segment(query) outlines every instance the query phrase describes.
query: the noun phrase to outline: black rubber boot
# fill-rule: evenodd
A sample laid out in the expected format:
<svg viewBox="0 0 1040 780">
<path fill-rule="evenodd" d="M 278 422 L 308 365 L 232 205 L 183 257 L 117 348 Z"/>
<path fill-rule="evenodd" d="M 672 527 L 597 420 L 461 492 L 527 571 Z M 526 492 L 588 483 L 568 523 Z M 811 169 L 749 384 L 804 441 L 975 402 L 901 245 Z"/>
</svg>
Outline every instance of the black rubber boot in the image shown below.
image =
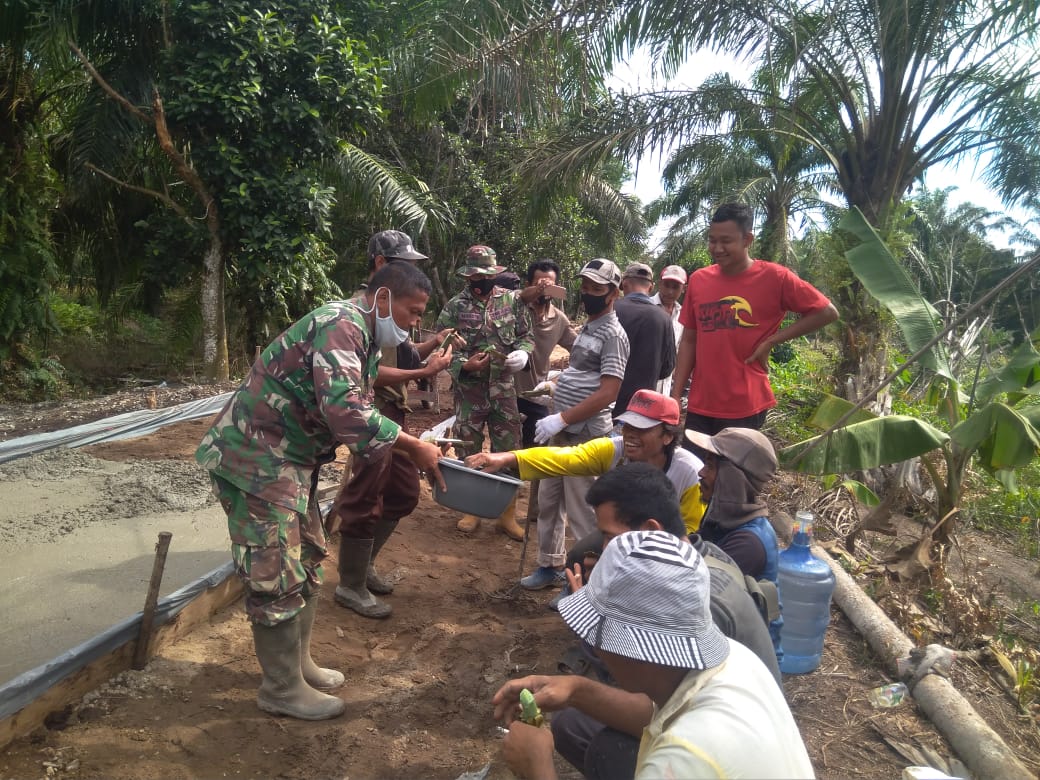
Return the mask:
<svg viewBox="0 0 1040 780">
<path fill-rule="evenodd" d="M 399 520 L 379 521 L 375 526 L 373 545 L 370 562 L 367 570 L 366 583 L 368 589 L 371 593 L 381 595 L 390 595 L 394 589 L 393 585 L 378 575 L 374 568 L 374 561 L 380 551 L 397 527 Z"/>
<path fill-rule="evenodd" d="M 390 605 L 375 598 L 366 585 L 367 575 L 374 544 L 374 539 L 355 539 L 341 538 L 339 554 L 339 566 L 340 584 L 335 591 L 335 601 L 365 617 L 374 618 L 387 618 L 393 610 Z"/>
</svg>

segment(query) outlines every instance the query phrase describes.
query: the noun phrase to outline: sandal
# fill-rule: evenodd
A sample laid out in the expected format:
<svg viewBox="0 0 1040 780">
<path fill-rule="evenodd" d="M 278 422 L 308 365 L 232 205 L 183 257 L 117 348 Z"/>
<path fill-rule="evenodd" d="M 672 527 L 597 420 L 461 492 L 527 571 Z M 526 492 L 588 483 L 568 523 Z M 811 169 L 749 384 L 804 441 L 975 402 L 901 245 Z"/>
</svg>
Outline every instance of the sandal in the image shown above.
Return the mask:
<svg viewBox="0 0 1040 780">
<path fill-rule="evenodd" d="M 580 645 L 575 645 L 568 649 L 557 664 L 558 671 L 562 674 L 572 674 L 581 676 L 585 676 L 591 669 L 591 661 Z"/>
</svg>

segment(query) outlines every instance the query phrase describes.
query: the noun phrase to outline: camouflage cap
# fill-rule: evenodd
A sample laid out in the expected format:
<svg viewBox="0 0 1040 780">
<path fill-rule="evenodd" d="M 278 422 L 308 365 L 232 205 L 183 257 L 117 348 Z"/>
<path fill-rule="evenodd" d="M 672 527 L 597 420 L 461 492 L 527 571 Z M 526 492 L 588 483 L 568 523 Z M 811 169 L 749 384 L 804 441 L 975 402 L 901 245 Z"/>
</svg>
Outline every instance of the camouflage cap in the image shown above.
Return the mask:
<svg viewBox="0 0 1040 780">
<path fill-rule="evenodd" d="M 386 230 L 374 234 L 370 239 L 368 246 L 368 253 L 370 260 L 380 255 L 388 259 L 396 259 L 412 261 L 425 260 L 427 256 L 415 250 L 411 239 L 406 233 L 395 230 Z"/>
<path fill-rule="evenodd" d="M 474 245 L 467 250 L 466 265 L 458 270 L 458 275 L 466 277 L 475 275 L 486 276 L 495 276 L 505 271 L 505 267 L 496 264 L 497 256 L 495 250 L 485 245 Z"/>
</svg>

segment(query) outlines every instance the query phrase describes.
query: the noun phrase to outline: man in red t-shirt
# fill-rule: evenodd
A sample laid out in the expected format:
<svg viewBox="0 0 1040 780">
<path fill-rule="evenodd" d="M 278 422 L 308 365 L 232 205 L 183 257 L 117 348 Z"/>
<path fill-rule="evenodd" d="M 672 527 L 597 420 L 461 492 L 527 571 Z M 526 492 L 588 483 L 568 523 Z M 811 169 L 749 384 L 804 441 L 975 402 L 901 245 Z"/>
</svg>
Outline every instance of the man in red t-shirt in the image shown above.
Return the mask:
<svg viewBox="0 0 1040 780">
<path fill-rule="evenodd" d="M 838 312 L 828 298 L 784 266 L 750 257 L 754 218 L 751 207 L 735 203 L 721 205 L 713 215 L 708 232 L 708 249 L 714 264 L 691 274 L 679 319 L 684 328 L 677 355 L 672 394 L 679 402 L 687 379 L 693 375 L 687 405 L 686 427 L 711 436 L 728 427 L 761 428 L 767 410 L 777 404 L 768 377 L 769 352 L 774 345 L 814 332 L 838 318 Z M 786 328 L 779 327 L 789 311 L 801 316 Z"/>
</svg>

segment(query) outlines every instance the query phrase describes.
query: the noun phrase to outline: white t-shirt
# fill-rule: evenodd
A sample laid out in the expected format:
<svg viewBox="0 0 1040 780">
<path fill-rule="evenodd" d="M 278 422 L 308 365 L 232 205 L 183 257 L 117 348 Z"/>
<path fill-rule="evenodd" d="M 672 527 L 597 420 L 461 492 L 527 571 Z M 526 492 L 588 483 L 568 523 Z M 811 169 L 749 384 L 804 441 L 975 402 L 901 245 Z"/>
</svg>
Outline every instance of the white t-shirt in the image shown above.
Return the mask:
<svg viewBox="0 0 1040 780">
<path fill-rule="evenodd" d="M 781 690 L 768 670 L 752 652 L 738 642 L 729 640 L 730 655 L 721 666 L 705 672 L 690 672 L 666 704 L 654 716 L 643 733 L 635 773 L 636 780 L 718 778 L 814 778 L 814 770 L 795 722 Z"/>
<path fill-rule="evenodd" d="M 684 327 L 679 321 L 679 315 L 682 308 L 680 304 L 676 302 L 671 313 L 671 317 L 675 340 L 676 350 L 678 350 Z M 670 376 L 657 382 L 656 391 L 664 395 L 670 395 L 672 384 L 672 377 Z M 661 307 L 662 305 L 659 292 L 650 297 L 651 302 Z"/>
</svg>

